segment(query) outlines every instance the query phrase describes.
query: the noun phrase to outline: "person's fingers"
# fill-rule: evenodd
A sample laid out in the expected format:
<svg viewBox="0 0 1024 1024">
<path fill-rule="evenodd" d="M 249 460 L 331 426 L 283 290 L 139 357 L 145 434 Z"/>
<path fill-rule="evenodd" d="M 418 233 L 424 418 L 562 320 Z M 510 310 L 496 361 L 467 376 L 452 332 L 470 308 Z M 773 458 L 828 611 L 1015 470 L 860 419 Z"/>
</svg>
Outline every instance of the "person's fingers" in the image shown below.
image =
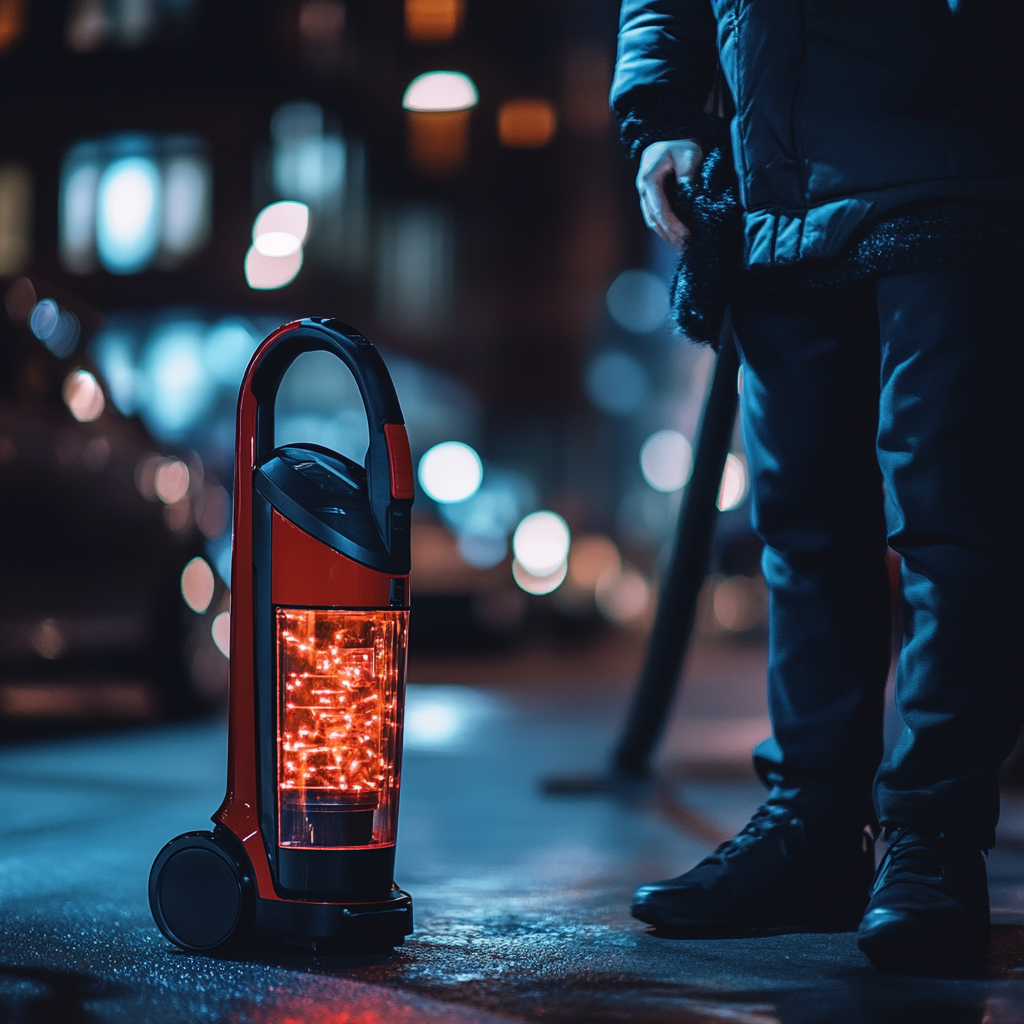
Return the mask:
<svg viewBox="0 0 1024 1024">
<path fill-rule="evenodd" d="M 670 176 L 666 175 L 657 182 L 656 186 L 649 194 L 649 198 L 654 208 L 652 212 L 655 220 L 663 229 L 671 243 L 681 247 L 689 237 L 689 231 L 673 210 L 667 195 L 665 186 Z"/>
<path fill-rule="evenodd" d="M 671 245 L 677 245 L 676 241 L 663 225 L 659 223 L 653 210 L 646 191 L 640 194 L 640 201 L 641 209 L 646 225 L 664 240 Z"/>
<path fill-rule="evenodd" d="M 666 188 L 668 183 L 692 182 L 698 174 L 703 161 L 703 154 L 697 145 L 687 140 L 676 142 L 651 144 L 642 155 L 636 182 L 643 214 L 646 224 L 668 243 L 681 249 L 690 237 L 690 232 L 673 210 Z"/>
<path fill-rule="evenodd" d="M 640 191 L 641 208 L 646 224 L 668 243 L 676 247 L 681 247 L 689 237 L 689 232 L 673 211 L 666 195 L 664 185 L 665 178 L 661 182 L 647 183 Z"/>
</svg>

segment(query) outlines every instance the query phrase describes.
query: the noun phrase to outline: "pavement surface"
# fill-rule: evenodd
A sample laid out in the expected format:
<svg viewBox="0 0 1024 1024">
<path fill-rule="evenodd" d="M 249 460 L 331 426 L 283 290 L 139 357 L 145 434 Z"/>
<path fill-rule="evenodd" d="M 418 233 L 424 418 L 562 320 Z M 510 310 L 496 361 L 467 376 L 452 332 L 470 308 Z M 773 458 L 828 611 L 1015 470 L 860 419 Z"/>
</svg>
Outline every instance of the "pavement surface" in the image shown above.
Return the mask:
<svg viewBox="0 0 1024 1024">
<path fill-rule="evenodd" d="M 544 796 L 537 782 L 547 773 L 600 768 L 625 700 L 623 679 L 634 663 L 608 652 L 514 659 L 497 668 L 424 664 L 410 689 L 397 879 L 415 898 L 416 932 L 392 957 L 343 957 L 257 952 L 218 957 L 188 955 L 167 943 L 152 924 L 145 885 L 154 855 L 174 834 L 207 826 L 223 794 L 226 728 L 223 720 L 7 744 L 0 749 L 0 1018 L 1 1024 L 180 1024 L 370 1024 L 503 1021 L 800 1024 L 945 1024 L 1021 1024 L 1024 1007 L 1024 794 L 1006 793 L 999 845 L 990 857 L 995 942 L 987 971 L 976 977 L 909 978 L 878 973 L 858 952 L 852 934 L 793 935 L 747 940 L 681 941 L 653 937 L 628 915 L 629 896 L 637 884 L 683 871 L 743 824 L 764 795 L 749 769 L 749 746 L 765 734 L 762 649 L 705 645 L 696 651 L 665 751 L 660 789 L 642 799 Z"/>
</svg>

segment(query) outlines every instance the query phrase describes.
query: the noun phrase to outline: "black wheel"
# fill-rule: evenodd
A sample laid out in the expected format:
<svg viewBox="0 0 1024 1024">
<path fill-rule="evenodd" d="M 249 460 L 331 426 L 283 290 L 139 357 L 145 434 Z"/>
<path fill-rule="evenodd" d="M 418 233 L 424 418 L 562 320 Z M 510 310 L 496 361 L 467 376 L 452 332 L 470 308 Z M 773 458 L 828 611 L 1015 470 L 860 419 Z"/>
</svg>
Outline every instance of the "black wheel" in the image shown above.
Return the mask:
<svg viewBox="0 0 1024 1024">
<path fill-rule="evenodd" d="M 159 853 L 152 868 L 149 881 L 149 901 L 156 924 L 167 938 L 182 949 L 192 952 L 212 951 L 238 938 L 251 914 L 253 899 L 251 875 L 238 856 L 212 832 L 198 831 L 184 834 L 170 841 Z"/>
</svg>

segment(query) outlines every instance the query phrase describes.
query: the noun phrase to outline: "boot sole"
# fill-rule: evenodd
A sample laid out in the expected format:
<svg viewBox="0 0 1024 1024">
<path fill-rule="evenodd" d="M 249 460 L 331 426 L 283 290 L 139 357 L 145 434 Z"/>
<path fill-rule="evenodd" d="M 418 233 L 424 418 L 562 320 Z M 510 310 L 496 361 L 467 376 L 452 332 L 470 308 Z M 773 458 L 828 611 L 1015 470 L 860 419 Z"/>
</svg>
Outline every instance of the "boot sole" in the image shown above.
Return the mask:
<svg viewBox="0 0 1024 1024">
<path fill-rule="evenodd" d="M 971 973 L 983 966 L 989 943 L 981 937 L 959 936 L 959 941 L 936 941 L 933 936 L 922 933 L 915 936 L 871 935 L 858 936 L 858 948 L 877 969 L 890 973 L 928 975 L 947 975 L 951 971 L 963 971 Z"/>
</svg>

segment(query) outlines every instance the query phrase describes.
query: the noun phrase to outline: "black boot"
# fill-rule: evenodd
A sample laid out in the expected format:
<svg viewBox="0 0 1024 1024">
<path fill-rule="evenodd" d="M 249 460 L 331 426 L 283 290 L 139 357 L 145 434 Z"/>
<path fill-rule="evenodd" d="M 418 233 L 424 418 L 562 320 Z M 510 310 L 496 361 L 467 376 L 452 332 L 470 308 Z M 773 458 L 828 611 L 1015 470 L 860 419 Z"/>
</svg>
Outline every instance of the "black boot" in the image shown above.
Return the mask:
<svg viewBox="0 0 1024 1024">
<path fill-rule="evenodd" d="M 977 843 L 950 838 L 938 831 L 908 826 L 894 830 L 858 932 L 858 946 L 878 968 L 900 972 L 937 973 L 954 966 L 968 966 L 980 960 L 988 946 L 990 931 L 989 902 L 984 852 Z"/>
<path fill-rule="evenodd" d="M 768 799 L 742 831 L 691 870 L 675 878 L 646 885 L 637 891 L 631 910 L 633 916 L 655 927 L 658 932 L 683 937 L 759 935 L 804 931 L 853 931 L 857 926 L 866 905 L 874 870 L 873 837 L 865 823 L 852 819 L 837 820 L 809 816 L 791 801 Z"/>
</svg>

